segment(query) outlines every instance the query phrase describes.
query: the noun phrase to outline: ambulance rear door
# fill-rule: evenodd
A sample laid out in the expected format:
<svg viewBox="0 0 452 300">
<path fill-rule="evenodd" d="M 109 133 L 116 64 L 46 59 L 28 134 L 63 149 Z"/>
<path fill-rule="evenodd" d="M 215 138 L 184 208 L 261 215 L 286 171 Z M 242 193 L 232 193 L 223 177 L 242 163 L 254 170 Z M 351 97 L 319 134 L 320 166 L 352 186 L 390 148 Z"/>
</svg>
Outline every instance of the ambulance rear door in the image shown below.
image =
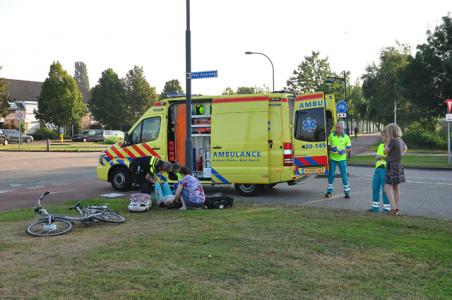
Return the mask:
<svg viewBox="0 0 452 300">
<path fill-rule="evenodd" d="M 328 167 L 328 160 L 325 106 L 326 108 L 325 98 L 323 93 L 312 93 L 296 97 L 294 111 L 294 124 L 293 145 L 295 168 L 297 176 L 313 174 L 326 174 Z"/>
<path fill-rule="evenodd" d="M 269 126 L 268 122 L 269 112 L 269 97 L 258 95 L 245 95 L 241 96 L 229 96 L 212 99 L 211 144 L 212 181 L 216 183 L 224 183 L 261 184 L 269 182 L 269 169 L 268 132 Z"/>
</svg>

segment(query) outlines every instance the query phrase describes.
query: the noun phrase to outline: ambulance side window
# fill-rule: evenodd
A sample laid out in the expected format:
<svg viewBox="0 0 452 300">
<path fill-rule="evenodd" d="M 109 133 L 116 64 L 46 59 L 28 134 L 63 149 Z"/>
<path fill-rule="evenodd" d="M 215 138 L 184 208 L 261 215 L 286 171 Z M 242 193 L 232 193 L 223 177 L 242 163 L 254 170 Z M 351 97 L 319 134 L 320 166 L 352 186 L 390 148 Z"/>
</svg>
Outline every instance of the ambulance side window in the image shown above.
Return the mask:
<svg viewBox="0 0 452 300">
<path fill-rule="evenodd" d="M 160 117 L 150 117 L 152 118 L 145 119 L 141 122 L 136 127 L 133 131 L 130 136 L 131 136 L 130 140 L 132 145 L 156 140 L 159 136 L 161 119 Z"/>
<path fill-rule="evenodd" d="M 143 120 L 143 128 L 142 132 L 141 143 L 151 141 L 157 140 L 159 136 L 161 119 L 160 117 L 153 117 Z"/>
<path fill-rule="evenodd" d="M 130 144 L 132 145 L 137 144 L 139 143 L 141 139 L 141 135 L 142 127 L 143 122 L 140 122 L 140 124 L 138 124 L 130 135 Z"/>
<path fill-rule="evenodd" d="M 323 108 L 314 108 L 312 109 L 299 110 L 296 112 L 295 125 L 295 139 L 304 141 L 309 142 L 316 142 L 325 141 L 325 116 Z"/>
</svg>

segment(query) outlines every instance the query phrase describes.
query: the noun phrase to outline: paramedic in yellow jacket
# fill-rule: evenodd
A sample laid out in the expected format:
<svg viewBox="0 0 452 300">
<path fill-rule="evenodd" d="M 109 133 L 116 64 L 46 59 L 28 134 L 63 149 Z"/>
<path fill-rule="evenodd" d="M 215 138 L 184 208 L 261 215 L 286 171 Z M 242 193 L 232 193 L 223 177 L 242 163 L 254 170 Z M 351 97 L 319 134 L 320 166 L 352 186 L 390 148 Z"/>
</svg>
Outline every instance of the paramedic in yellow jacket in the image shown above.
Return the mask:
<svg viewBox="0 0 452 300">
<path fill-rule="evenodd" d="M 340 172 L 344 189 L 345 198 L 350 198 L 350 185 L 348 175 L 347 176 L 346 152 L 351 152 L 351 142 L 349 136 L 344 133 L 344 126 L 343 122 L 338 122 L 334 132 L 332 132 L 328 138 L 329 158 L 329 171 L 327 192 L 324 197 L 328 198 L 331 197 L 334 189 L 334 183 L 336 167 L 338 164 Z"/>
</svg>

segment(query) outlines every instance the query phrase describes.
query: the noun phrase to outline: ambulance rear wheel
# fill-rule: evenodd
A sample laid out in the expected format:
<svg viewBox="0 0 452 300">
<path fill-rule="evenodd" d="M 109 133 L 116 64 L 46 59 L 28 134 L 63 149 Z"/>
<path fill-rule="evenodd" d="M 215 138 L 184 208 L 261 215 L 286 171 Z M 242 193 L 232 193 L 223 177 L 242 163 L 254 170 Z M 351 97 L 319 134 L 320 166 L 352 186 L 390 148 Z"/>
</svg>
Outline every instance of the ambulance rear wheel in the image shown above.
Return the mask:
<svg viewBox="0 0 452 300">
<path fill-rule="evenodd" d="M 251 197 L 252 196 L 256 196 L 261 190 L 262 189 L 262 185 L 254 184 L 235 184 L 235 188 L 238 193 L 243 196 Z"/>
<path fill-rule="evenodd" d="M 131 174 L 130 173 L 126 168 L 122 167 L 117 167 L 111 171 L 110 180 L 112 186 L 114 190 L 119 191 L 125 191 L 130 190 L 132 182 Z"/>
</svg>

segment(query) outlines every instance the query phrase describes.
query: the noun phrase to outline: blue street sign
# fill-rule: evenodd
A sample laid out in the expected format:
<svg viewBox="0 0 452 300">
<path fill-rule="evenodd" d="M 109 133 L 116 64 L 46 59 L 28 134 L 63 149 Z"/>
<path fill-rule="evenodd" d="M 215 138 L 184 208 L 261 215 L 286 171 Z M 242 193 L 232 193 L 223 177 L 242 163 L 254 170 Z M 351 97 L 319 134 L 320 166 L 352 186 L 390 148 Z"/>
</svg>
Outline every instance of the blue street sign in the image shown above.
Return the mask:
<svg viewBox="0 0 452 300">
<path fill-rule="evenodd" d="M 340 113 L 346 113 L 348 109 L 348 105 L 347 104 L 344 100 L 341 100 L 337 103 L 336 108 L 337 112 Z"/>
<path fill-rule="evenodd" d="M 212 70 L 212 71 L 194 72 L 191 73 L 191 79 L 195 79 L 210 78 L 218 77 L 218 71 L 216 70 Z"/>
</svg>

